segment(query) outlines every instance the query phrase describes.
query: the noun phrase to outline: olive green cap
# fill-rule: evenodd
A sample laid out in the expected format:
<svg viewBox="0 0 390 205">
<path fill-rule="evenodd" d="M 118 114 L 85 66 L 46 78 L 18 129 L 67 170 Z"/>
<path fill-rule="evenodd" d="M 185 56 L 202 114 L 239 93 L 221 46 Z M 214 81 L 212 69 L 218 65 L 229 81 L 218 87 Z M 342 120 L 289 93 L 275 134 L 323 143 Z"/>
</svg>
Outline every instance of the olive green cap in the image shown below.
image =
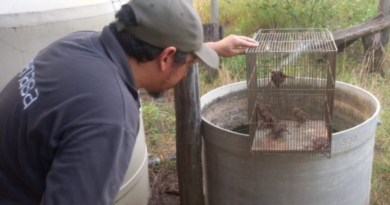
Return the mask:
<svg viewBox="0 0 390 205">
<path fill-rule="evenodd" d="M 185 0 L 132 0 L 128 3 L 134 11 L 138 26 L 126 26 L 122 23 L 118 21 L 116 23 L 119 31 L 125 30 L 133 35 L 137 38 L 147 43 L 160 48 L 165 48 L 173 45 L 179 51 L 189 53 L 193 53 L 207 65 L 213 68 L 218 68 L 219 64 L 219 58 L 216 52 L 203 43 L 203 27 L 199 15 L 191 4 Z"/>
</svg>

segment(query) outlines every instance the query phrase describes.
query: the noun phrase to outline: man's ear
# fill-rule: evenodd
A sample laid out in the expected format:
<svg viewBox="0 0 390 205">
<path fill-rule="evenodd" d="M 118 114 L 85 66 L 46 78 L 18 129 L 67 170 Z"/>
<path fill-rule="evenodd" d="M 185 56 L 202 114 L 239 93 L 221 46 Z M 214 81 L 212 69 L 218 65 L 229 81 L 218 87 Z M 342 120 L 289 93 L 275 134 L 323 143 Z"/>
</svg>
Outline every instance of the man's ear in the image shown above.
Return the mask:
<svg viewBox="0 0 390 205">
<path fill-rule="evenodd" d="M 164 49 L 162 53 L 161 52 L 158 58 L 159 69 L 162 71 L 164 71 L 169 68 L 172 68 L 174 64 L 174 61 L 176 50 L 177 52 L 176 48 L 171 46 Z"/>
</svg>

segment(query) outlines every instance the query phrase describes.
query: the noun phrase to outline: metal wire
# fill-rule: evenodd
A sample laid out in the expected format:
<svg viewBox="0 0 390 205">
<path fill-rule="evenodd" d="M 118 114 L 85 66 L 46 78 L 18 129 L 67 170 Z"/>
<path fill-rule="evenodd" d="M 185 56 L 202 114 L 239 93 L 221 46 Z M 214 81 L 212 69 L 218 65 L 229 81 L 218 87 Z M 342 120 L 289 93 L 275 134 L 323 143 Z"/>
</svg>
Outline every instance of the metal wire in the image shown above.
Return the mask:
<svg viewBox="0 0 390 205">
<path fill-rule="evenodd" d="M 299 156 L 325 156 L 330 158 L 331 154 L 333 100 L 335 84 L 335 72 L 337 48 L 330 32 L 325 29 L 270 29 L 261 30 L 255 34 L 254 39 L 259 42 L 258 48 L 248 48 L 246 56 L 248 95 L 248 114 L 249 132 L 252 142 L 250 149 L 252 154 Z"/>
</svg>

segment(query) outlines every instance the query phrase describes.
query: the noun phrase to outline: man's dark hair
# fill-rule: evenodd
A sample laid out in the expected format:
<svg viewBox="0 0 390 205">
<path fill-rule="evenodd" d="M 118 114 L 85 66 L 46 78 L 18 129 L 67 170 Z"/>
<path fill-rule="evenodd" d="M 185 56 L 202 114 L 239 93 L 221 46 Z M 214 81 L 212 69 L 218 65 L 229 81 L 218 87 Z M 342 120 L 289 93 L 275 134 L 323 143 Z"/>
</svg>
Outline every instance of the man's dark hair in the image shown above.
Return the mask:
<svg viewBox="0 0 390 205">
<path fill-rule="evenodd" d="M 125 30 L 118 32 L 117 27 L 115 23 L 110 23 L 109 26 L 110 31 L 112 32 L 121 46 L 128 56 L 134 57 L 138 62 L 147 62 L 153 60 L 165 49 L 156 47 L 136 38 Z M 137 26 L 136 17 L 133 10 L 129 5 L 125 4 L 121 8 L 115 15 L 116 18 L 126 26 Z M 176 51 L 175 55 L 174 64 L 176 65 L 180 65 L 185 64 L 188 53 L 184 53 L 182 52 Z"/>
</svg>

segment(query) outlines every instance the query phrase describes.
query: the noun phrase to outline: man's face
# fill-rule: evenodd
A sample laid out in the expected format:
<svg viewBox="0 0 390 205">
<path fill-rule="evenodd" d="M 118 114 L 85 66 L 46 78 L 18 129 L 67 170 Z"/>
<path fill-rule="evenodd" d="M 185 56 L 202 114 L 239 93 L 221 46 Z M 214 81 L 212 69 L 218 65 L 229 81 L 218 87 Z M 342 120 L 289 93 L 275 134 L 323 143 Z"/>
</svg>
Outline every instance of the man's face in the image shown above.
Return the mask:
<svg viewBox="0 0 390 205">
<path fill-rule="evenodd" d="M 190 54 L 187 58 L 185 63 L 179 66 L 175 65 L 170 66 L 170 68 L 166 70 L 166 75 L 161 75 L 160 83 L 156 83 L 157 86 L 153 89 L 147 89 L 148 94 L 152 97 L 154 98 L 158 98 L 163 97 L 167 90 L 171 88 L 177 84 L 182 78 L 186 77 L 188 71 L 188 67 L 192 65 L 197 62 L 197 58 L 192 54 Z"/>
</svg>

